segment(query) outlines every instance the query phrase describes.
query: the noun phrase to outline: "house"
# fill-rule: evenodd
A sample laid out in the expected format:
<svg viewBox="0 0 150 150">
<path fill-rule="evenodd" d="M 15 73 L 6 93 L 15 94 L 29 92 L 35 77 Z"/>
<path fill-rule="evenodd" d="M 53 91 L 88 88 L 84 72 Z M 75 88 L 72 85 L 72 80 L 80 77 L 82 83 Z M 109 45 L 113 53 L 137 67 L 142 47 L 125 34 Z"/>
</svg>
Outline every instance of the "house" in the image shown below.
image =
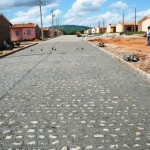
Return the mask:
<svg viewBox="0 0 150 150">
<path fill-rule="evenodd" d="M 3 49 L 4 47 L 4 41 L 7 41 L 9 39 L 10 41 L 10 29 L 12 25 L 8 19 L 2 14 L 0 12 L 0 49 Z"/>
<path fill-rule="evenodd" d="M 98 26 L 97 28 L 96 26 L 96 33 L 99 34 L 107 32 L 106 31 L 106 27 L 102 27 Z"/>
<path fill-rule="evenodd" d="M 121 32 L 125 32 L 127 28 L 128 29 L 128 32 L 133 32 L 134 31 L 135 23 L 134 22 L 125 22 L 124 25 L 123 24 L 122 22 L 118 22 L 116 26 L 116 32 L 122 33 Z M 138 25 L 136 25 L 136 31 L 138 31 Z M 123 27 L 123 26 L 125 26 Z"/>
<path fill-rule="evenodd" d="M 29 23 L 27 24 L 14 24 L 11 29 L 11 40 L 14 41 L 18 41 L 29 40 L 40 39 L 40 29 L 38 25 L 37 24 Z"/>
<path fill-rule="evenodd" d="M 54 36 L 54 29 L 50 29 L 50 38 L 53 38 Z"/>
<path fill-rule="evenodd" d="M 50 38 L 50 29 L 48 28 L 42 28 L 43 32 L 44 39 L 45 38 Z"/>
<path fill-rule="evenodd" d="M 114 25 L 109 24 L 107 27 L 107 33 L 112 33 L 116 32 L 116 26 Z"/>
<path fill-rule="evenodd" d="M 142 18 L 138 23 L 138 30 L 141 31 L 145 31 L 146 32 L 147 31 L 147 27 L 150 26 L 150 17 L 146 16 Z"/>
<path fill-rule="evenodd" d="M 91 29 L 88 29 L 84 31 L 84 34 L 91 34 Z"/>
<path fill-rule="evenodd" d="M 96 28 L 94 26 L 91 30 L 91 33 L 94 34 L 96 33 Z"/>
</svg>

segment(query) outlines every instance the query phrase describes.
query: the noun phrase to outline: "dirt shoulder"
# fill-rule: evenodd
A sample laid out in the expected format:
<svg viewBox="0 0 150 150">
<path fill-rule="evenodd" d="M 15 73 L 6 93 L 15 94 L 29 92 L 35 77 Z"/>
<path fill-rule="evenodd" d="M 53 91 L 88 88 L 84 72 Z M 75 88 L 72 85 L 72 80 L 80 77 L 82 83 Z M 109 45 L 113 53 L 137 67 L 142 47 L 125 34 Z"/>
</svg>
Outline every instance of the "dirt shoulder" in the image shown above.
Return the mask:
<svg viewBox="0 0 150 150">
<path fill-rule="evenodd" d="M 128 62 L 131 63 L 142 70 L 150 74 L 150 46 L 146 46 L 146 38 L 144 37 L 135 37 L 129 36 L 131 37 L 115 37 L 117 38 L 106 37 L 98 39 L 96 39 L 88 40 L 98 45 L 98 43 L 105 43 L 105 45 L 104 49 L 122 58 L 123 58 L 124 55 L 129 54 L 134 54 L 139 57 L 140 60 L 137 62 Z"/>
</svg>

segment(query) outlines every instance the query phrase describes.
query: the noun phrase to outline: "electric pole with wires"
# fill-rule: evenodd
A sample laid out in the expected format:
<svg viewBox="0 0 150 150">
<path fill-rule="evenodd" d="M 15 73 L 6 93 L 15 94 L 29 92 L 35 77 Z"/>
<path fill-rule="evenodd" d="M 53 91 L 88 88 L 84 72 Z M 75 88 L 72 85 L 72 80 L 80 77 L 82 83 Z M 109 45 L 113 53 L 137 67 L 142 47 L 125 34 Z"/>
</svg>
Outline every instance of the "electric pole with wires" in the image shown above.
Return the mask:
<svg viewBox="0 0 150 150">
<path fill-rule="evenodd" d="M 42 10 L 41 5 L 42 7 L 42 1 L 40 0 L 36 0 L 39 5 L 40 9 L 40 14 L 41 26 L 41 32 L 42 40 L 44 40 L 43 33 L 43 25 L 42 14 Z"/>
</svg>

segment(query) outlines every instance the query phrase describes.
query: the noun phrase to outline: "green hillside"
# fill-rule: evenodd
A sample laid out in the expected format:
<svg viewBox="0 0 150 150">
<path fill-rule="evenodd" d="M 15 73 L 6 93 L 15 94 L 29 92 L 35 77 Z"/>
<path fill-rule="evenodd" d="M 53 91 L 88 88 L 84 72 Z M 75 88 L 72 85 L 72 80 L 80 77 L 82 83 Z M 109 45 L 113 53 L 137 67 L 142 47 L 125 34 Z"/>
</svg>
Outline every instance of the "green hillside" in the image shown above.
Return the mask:
<svg viewBox="0 0 150 150">
<path fill-rule="evenodd" d="M 70 25 L 63 25 L 59 26 L 54 26 L 49 28 L 59 29 L 57 30 L 61 30 L 65 33 L 63 34 L 76 34 L 77 30 L 78 31 L 83 33 L 83 31 L 89 29 L 89 27 L 84 26 Z"/>
</svg>

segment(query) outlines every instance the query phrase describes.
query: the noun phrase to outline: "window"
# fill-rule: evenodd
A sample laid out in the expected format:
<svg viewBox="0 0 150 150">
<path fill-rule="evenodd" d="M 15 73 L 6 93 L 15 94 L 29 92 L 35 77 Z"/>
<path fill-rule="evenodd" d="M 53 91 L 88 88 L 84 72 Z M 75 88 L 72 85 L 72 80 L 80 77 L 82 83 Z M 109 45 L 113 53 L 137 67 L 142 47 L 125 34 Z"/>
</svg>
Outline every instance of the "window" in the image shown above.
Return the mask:
<svg viewBox="0 0 150 150">
<path fill-rule="evenodd" d="M 19 36 L 20 34 L 19 30 L 16 30 L 16 36 Z"/>
<path fill-rule="evenodd" d="M 27 30 L 27 35 L 31 35 L 31 30 Z"/>
</svg>

